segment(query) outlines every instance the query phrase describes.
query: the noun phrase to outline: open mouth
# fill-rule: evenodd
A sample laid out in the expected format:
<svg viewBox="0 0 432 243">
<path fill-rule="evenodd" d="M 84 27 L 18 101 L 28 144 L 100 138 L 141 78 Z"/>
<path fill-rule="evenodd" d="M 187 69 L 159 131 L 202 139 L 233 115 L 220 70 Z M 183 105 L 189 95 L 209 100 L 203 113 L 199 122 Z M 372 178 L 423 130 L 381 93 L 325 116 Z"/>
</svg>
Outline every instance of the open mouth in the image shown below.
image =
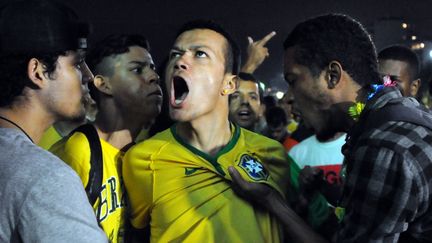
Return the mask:
<svg viewBox="0 0 432 243">
<path fill-rule="evenodd" d="M 247 109 L 242 109 L 238 111 L 237 114 L 240 119 L 249 119 L 252 114 L 250 113 L 252 112 Z"/>
<path fill-rule="evenodd" d="M 249 116 L 250 114 L 250 112 L 248 111 L 241 111 L 237 114 L 240 116 Z"/>
<path fill-rule="evenodd" d="M 177 76 L 173 78 L 174 97 L 175 106 L 176 105 L 180 105 L 186 98 L 189 92 L 189 90 L 186 81 L 181 77 Z"/>
</svg>

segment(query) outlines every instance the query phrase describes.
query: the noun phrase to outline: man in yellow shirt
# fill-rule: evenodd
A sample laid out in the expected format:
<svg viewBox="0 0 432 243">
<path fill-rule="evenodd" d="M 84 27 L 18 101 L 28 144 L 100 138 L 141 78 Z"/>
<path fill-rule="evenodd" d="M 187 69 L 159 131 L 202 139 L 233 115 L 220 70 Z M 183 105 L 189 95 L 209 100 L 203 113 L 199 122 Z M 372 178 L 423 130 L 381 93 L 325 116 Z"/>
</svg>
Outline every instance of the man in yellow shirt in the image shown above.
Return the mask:
<svg viewBox="0 0 432 243">
<path fill-rule="evenodd" d="M 124 225 L 125 209 L 125 202 L 121 172 L 121 163 L 124 152 L 131 144 L 144 126 L 149 125 L 160 112 L 162 100 L 162 93 L 159 84 L 159 77 L 156 73 L 147 40 L 143 37 L 138 35 L 111 35 L 95 45 L 89 52 L 87 58 L 90 67 L 95 73 L 94 85 L 90 85 L 90 92 L 98 107 L 98 111 L 95 122 L 89 127 L 97 132 L 97 139 L 90 144 L 84 133 L 78 131 L 54 145 L 51 150 L 72 167 L 79 174 L 85 188 L 90 184 L 91 169 L 95 169 L 90 159 L 94 152 L 89 150 L 95 141 L 100 145 L 102 156 L 102 181 L 100 188 L 96 188 L 98 197 L 93 205 L 99 225 L 103 228 L 111 242 L 122 242 Z"/>
<path fill-rule="evenodd" d="M 267 184 L 281 192 L 285 191 L 289 183 L 289 164 L 283 147 L 275 141 L 243 129 L 229 122 L 228 96 L 236 90 L 236 77 L 238 61 L 238 49 L 230 36 L 219 26 L 212 22 L 204 21 L 195 21 L 185 25 L 179 33 L 171 51 L 165 74 L 165 82 L 169 95 L 169 109 L 171 118 L 177 121 L 172 127 L 133 147 L 125 154 L 123 165 L 123 176 L 130 201 L 131 221 L 133 227 L 140 229 L 150 226 L 151 242 L 277 242 L 281 240 L 278 224 L 266 211 L 258 210 L 235 194 L 232 190 L 228 170 L 228 166 L 234 166 L 249 180 Z"/>
</svg>

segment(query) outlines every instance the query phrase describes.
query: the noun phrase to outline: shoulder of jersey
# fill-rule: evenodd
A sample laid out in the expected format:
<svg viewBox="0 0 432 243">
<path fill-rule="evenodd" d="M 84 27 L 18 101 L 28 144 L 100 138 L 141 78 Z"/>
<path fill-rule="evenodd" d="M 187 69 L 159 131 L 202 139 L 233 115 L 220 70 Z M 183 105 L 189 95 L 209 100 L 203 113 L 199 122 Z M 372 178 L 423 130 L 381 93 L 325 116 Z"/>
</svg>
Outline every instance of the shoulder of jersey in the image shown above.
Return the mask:
<svg viewBox="0 0 432 243">
<path fill-rule="evenodd" d="M 241 130 L 243 134 L 245 143 L 246 143 L 254 147 L 263 147 L 261 146 L 270 147 L 279 147 L 283 148 L 282 144 L 275 140 L 267 137 L 263 135 L 250 131 L 246 129 L 241 128 Z"/>
<path fill-rule="evenodd" d="M 157 150 L 168 143 L 169 143 L 173 141 L 173 137 L 171 133 L 170 129 L 165 129 L 167 130 L 162 131 L 147 139 L 138 143 L 130 148 L 128 151 L 135 150 Z"/>
<path fill-rule="evenodd" d="M 49 151 L 55 152 L 61 150 L 72 150 L 76 151 L 84 148 L 88 148 L 89 146 L 86 136 L 82 133 L 78 132 L 76 132 L 70 136 L 67 136 L 63 138 L 50 147 Z"/>
</svg>

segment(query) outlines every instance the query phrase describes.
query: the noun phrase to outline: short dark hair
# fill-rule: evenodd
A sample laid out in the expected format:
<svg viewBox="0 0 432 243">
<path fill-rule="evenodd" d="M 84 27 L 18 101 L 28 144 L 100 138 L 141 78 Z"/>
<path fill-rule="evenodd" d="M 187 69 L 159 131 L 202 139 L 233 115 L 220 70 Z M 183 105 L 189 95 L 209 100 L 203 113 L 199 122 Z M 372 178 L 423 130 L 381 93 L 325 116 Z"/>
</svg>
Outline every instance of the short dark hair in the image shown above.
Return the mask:
<svg viewBox="0 0 432 243">
<path fill-rule="evenodd" d="M 239 70 L 240 62 L 240 50 L 237 44 L 232 37 L 227 31 L 222 28 L 222 26 L 211 20 L 206 20 L 200 19 L 185 23 L 176 34 L 176 38 L 186 31 L 197 29 L 207 29 L 212 30 L 220 34 L 225 38 L 227 42 L 227 46 L 225 54 L 225 72 L 227 73 L 238 74 Z"/>
<path fill-rule="evenodd" d="M 388 47 L 387 47 L 382 50 L 378 53 L 378 59 L 381 60 L 386 60 L 391 59 L 405 62 L 408 64 L 409 68 L 409 73 L 411 78 L 410 82 L 418 78 L 420 73 L 420 63 L 418 57 L 415 52 L 410 49 L 410 48 L 400 45 L 393 45 Z"/>
<path fill-rule="evenodd" d="M 260 101 L 262 104 L 264 97 L 264 91 L 261 86 L 260 83 L 260 82 L 254 75 L 250 73 L 241 72 L 237 75 L 239 79 L 239 81 L 241 80 L 246 81 L 250 81 L 256 83 L 258 86 L 259 95 Z"/>
<path fill-rule="evenodd" d="M 285 50 L 291 47 L 296 47 L 295 58 L 296 62 L 309 68 L 313 76 L 317 77 L 324 68 L 333 60 L 340 62 L 344 70 L 361 86 L 379 82 L 380 78 L 378 71 L 376 50 L 369 34 L 360 23 L 347 15 L 339 14 L 329 14 L 310 19 L 298 24 L 285 40 L 284 45 Z"/>
<path fill-rule="evenodd" d="M 143 36 L 134 34 L 135 35 L 119 34 L 113 34 L 115 35 L 110 35 L 99 41 L 94 44 L 88 51 L 86 57 L 86 62 L 89 67 L 92 71 L 96 72 L 97 66 L 101 63 L 104 58 L 111 56 L 125 53 L 129 51 L 129 47 L 134 46 L 138 46 L 150 51 L 150 46 L 147 39 Z"/>
<path fill-rule="evenodd" d="M 25 87 L 36 89 L 38 88 L 29 78 L 27 74 L 27 66 L 31 58 L 37 58 L 44 66 L 45 70 L 44 74 L 50 78 L 55 71 L 57 62 L 59 56 L 65 56 L 68 52 L 56 52 L 58 53 L 34 54 L 0 55 L 0 74 L 2 78 L 0 80 L 0 107 L 8 107 L 14 102 L 17 96 L 21 96 Z"/>
<path fill-rule="evenodd" d="M 98 65 L 102 62 L 104 58 L 114 55 L 117 55 L 125 53 L 129 51 L 129 47 L 134 46 L 138 46 L 150 51 L 150 46 L 148 40 L 144 36 L 135 34 L 131 35 L 123 34 L 114 34 L 106 37 L 93 45 L 89 50 L 86 56 L 86 62 L 89 67 L 95 74 L 112 75 L 111 68 L 105 69 L 110 73 L 103 73 L 107 71 L 98 68 Z M 96 88 L 91 81 L 89 84 L 89 89 L 91 97 L 99 104 L 99 97 L 98 92 Z"/>
</svg>

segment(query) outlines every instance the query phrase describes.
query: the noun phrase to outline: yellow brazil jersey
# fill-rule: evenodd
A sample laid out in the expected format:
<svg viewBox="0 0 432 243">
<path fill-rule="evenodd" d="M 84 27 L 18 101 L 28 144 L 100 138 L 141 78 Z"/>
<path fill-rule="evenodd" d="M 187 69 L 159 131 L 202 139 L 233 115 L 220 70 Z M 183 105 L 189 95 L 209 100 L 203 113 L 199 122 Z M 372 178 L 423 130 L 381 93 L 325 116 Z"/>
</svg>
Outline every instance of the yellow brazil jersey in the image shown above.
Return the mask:
<svg viewBox="0 0 432 243">
<path fill-rule="evenodd" d="M 251 204 L 238 197 L 233 191 L 230 185 L 229 166 L 235 166 L 245 179 L 268 184 L 280 191 L 285 191 L 289 175 L 289 165 L 284 148 L 275 141 L 236 126 L 231 140 L 214 158 L 191 146 L 177 136 L 174 126 L 135 146 L 128 150 L 123 161 L 123 175 L 130 202 L 131 222 L 135 228 L 142 229 L 150 224 L 151 242 L 279 242 L 281 238 L 278 223 L 270 214 L 262 210 L 254 208 Z"/>
<path fill-rule="evenodd" d="M 102 187 L 98 198 L 93 206 L 99 224 L 106 234 L 110 242 L 123 242 L 125 210 L 126 212 L 123 184 L 121 177 L 121 163 L 123 155 L 121 151 L 105 141 L 100 139 L 103 157 L 103 172 Z M 76 132 L 71 136 L 63 139 L 52 146 L 50 150 L 74 169 L 81 178 L 84 187 L 86 187 L 89 179 L 90 165 L 90 149 L 88 140 L 83 133 Z"/>
<path fill-rule="evenodd" d="M 44 149 L 48 150 L 51 146 L 57 142 L 62 139 L 62 137 L 52 124 L 44 133 L 38 144 L 38 145 Z"/>
</svg>

